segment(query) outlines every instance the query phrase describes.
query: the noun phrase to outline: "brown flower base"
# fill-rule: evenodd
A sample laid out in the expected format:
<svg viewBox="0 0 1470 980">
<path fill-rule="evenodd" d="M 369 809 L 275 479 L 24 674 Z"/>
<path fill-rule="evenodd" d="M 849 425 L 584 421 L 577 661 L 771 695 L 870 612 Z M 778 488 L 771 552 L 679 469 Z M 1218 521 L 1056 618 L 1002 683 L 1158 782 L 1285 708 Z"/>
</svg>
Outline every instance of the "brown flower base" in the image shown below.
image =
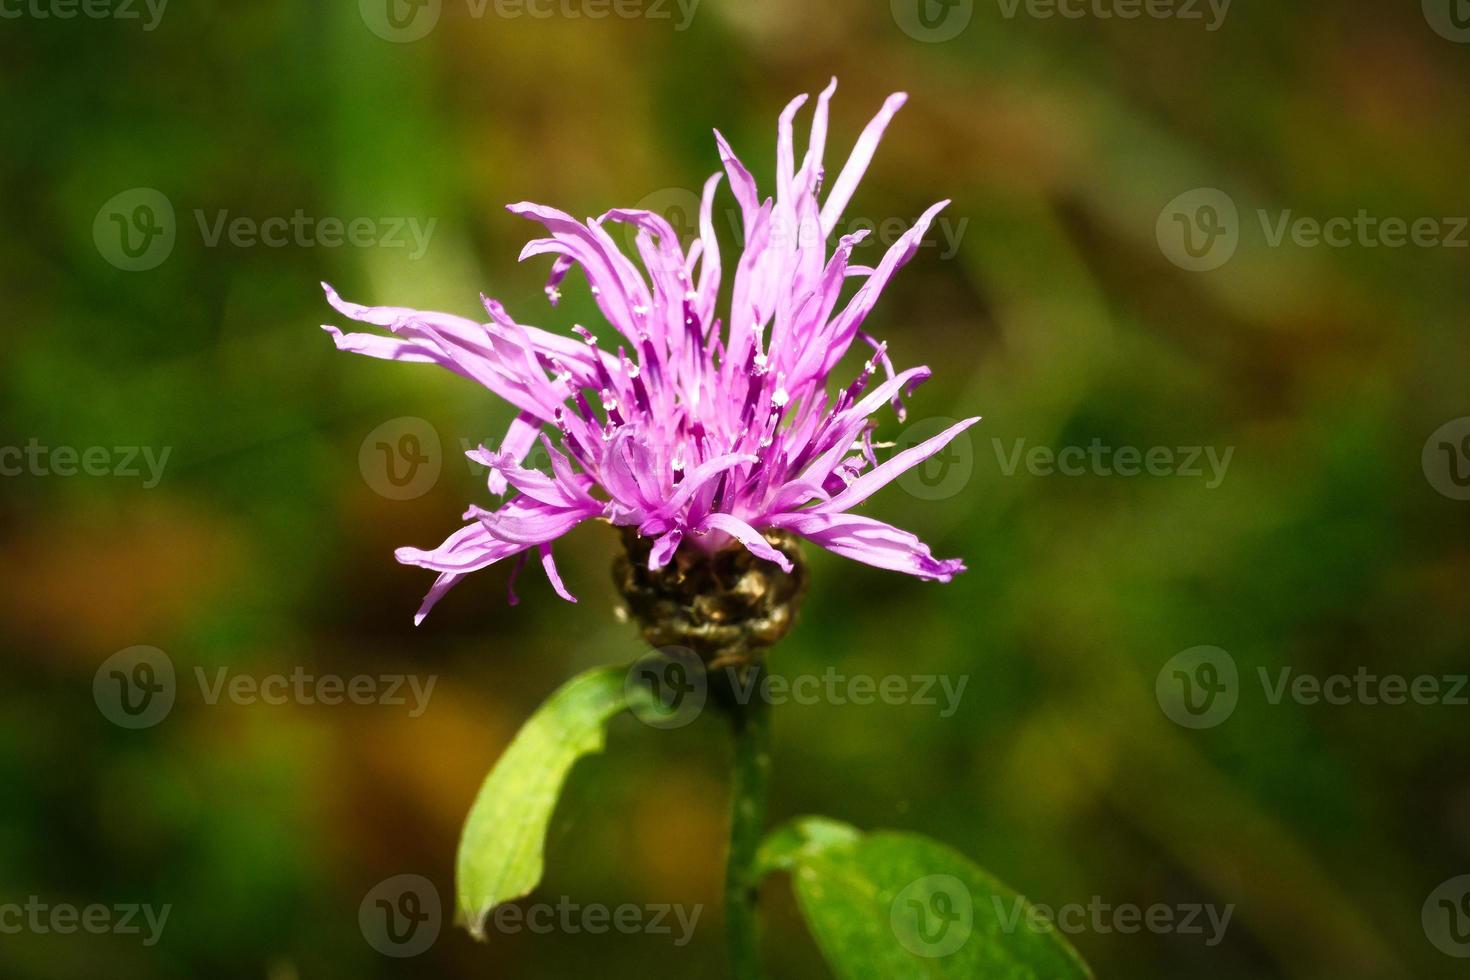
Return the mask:
<svg viewBox="0 0 1470 980">
<path fill-rule="evenodd" d="M 624 527 L 625 553 L 614 559 L 613 580 L 626 602 L 627 613 L 639 623 L 644 640 L 654 647 L 685 647 L 697 653 L 709 668 L 758 663 L 765 649 L 777 642 L 792 628 L 808 577 L 796 537 L 782 531 L 765 532 L 766 541 L 789 558 L 795 568 L 789 573 L 735 544 L 711 555 L 696 547 L 684 545 L 665 568 L 651 572 L 647 565 L 652 543 Z"/>
</svg>

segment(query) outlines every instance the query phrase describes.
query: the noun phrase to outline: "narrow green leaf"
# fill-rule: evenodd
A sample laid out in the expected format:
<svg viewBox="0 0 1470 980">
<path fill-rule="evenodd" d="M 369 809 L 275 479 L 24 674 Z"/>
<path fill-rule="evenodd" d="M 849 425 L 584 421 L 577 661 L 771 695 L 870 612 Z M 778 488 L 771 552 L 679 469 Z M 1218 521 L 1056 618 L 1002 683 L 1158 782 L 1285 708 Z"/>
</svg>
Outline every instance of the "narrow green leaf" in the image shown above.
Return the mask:
<svg viewBox="0 0 1470 980">
<path fill-rule="evenodd" d="M 789 870 L 803 915 L 824 956 L 839 980 L 881 980 L 924 977 L 975 980 L 1090 980 L 1092 973 L 1066 940 L 1033 914 L 1029 903 L 954 850 L 919 835 L 885 832 L 864 835 L 846 825 L 819 818 L 805 818 L 772 833 L 761 849 L 761 870 Z"/>
<path fill-rule="evenodd" d="M 547 828 L 568 774 L 578 759 L 603 750 L 607 723 L 630 705 L 625 684 L 627 668 L 603 667 L 580 674 L 558 689 L 524 725 L 485 780 L 464 826 L 457 861 L 457 903 L 459 919 L 475 938 L 483 940 L 486 917 L 500 904 L 528 895 L 542 879 Z"/>
</svg>

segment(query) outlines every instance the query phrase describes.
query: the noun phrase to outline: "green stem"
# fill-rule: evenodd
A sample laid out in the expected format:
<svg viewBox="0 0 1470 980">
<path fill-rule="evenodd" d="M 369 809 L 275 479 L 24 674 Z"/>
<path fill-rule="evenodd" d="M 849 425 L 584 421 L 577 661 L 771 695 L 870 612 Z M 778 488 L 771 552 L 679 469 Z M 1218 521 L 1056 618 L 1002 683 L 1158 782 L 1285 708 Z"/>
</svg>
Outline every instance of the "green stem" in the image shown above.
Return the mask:
<svg viewBox="0 0 1470 980">
<path fill-rule="evenodd" d="M 758 693 L 744 701 L 733 698 L 727 706 L 734 743 L 734 760 L 730 835 L 725 888 L 727 942 L 733 980 L 761 980 L 756 907 L 760 887 L 754 866 L 764 826 L 771 766 L 769 706 Z M 746 690 L 759 692 L 759 667 L 752 667 L 753 676 L 747 679 Z"/>
</svg>

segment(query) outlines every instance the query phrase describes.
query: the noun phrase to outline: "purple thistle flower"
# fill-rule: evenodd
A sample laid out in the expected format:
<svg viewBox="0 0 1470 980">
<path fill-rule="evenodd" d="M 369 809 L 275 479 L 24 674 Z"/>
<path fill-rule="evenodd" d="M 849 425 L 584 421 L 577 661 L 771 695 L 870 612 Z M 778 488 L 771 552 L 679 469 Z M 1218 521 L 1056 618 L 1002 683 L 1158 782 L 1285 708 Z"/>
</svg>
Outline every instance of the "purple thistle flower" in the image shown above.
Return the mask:
<svg viewBox="0 0 1470 980">
<path fill-rule="evenodd" d="M 715 307 L 723 270 L 712 217 L 720 173 L 704 184 L 699 238 L 685 251 L 669 222 L 654 212 L 618 209 L 584 223 L 552 208 L 523 202 L 508 209 L 543 225 L 547 236 L 529 242 L 520 257 L 555 255 L 546 292 L 554 306 L 571 267 L 582 268 L 601 313 L 617 332 L 616 353 L 579 325 L 576 339 L 516 322 L 498 302 L 482 297 L 490 322 L 398 307 L 367 307 L 346 302 L 324 283 L 329 303 L 345 317 L 388 329 L 392 336 L 327 329 L 340 349 L 390 360 L 435 363 L 482 384 L 520 410 L 497 450 L 481 447 L 468 455 L 490 468 L 490 492 L 518 494 L 494 511 L 471 506 L 462 527 L 435 550 L 398 549 L 396 559 L 440 573 L 416 617 L 416 623 L 464 576 L 504 559 L 537 553 L 555 591 L 571 602 L 552 558 L 552 543 L 584 521 L 599 517 L 652 540 L 649 568 L 667 566 L 682 544 L 713 552 L 735 543 L 790 572 L 792 563 L 762 533 L 785 530 L 853 560 L 942 582 L 965 569 L 959 559 L 940 560 L 913 534 L 850 511 L 883 486 L 934 454 L 979 418 L 969 419 L 880 463 L 870 440 L 874 413 L 890 402 L 903 419 L 901 398 L 931 375 L 926 366 L 895 373 L 885 348 L 860 329 L 890 279 L 914 254 L 943 201 L 929 209 L 873 269 L 848 263 L 866 231 L 843 236 L 829 257 L 826 245 L 905 94 L 890 95 L 821 202 L 822 160 L 834 80 L 817 100 L 808 150 L 797 170 L 792 129 L 805 95 L 790 102 L 779 119 L 776 197 L 761 200 L 754 180 L 717 130 L 714 136 L 746 231 L 724 327 Z M 834 394 L 827 391 L 828 375 L 857 340 L 873 349 L 858 379 Z M 633 225 L 641 268 L 615 245 L 607 224 Z M 521 465 L 538 439 L 550 455 L 550 475 Z M 855 294 L 839 309 L 840 294 L 847 279 L 861 280 Z"/>
</svg>

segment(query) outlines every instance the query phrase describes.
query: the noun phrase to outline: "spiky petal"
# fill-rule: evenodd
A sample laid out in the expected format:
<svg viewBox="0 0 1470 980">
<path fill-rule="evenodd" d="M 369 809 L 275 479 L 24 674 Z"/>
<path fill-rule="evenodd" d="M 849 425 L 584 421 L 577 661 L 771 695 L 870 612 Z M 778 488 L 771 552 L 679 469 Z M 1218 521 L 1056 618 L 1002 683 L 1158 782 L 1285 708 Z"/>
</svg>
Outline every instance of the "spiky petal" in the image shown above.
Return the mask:
<svg viewBox="0 0 1470 980">
<path fill-rule="evenodd" d="M 547 293 L 554 306 L 567 273 L 580 267 L 613 338 L 574 326 L 575 337 L 516 322 L 499 303 L 485 298 L 488 322 L 404 308 L 362 306 L 344 301 L 326 284 L 327 300 L 345 317 L 386 329 L 387 333 L 348 333 L 326 326 L 340 349 L 384 359 L 437 364 L 482 384 L 520 412 L 496 451 L 481 447 L 469 455 L 489 467 L 492 493 L 517 492 L 496 510 L 471 507 L 464 526 L 433 551 L 400 548 L 397 560 L 440 572 L 417 620 L 467 573 L 535 549 L 557 592 L 570 600 L 555 570 L 550 544 L 589 518 L 602 518 L 648 540 L 648 567 L 665 567 L 682 547 L 741 547 L 778 565 L 787 559 L 767 541 L 766 532 L 789 532 L 856 561 L 944 582 L 965 568 L 958 559 L 939 560 L 913 534 L 849 511 L 877 490 L 939 451 L 979 418 L 969 419 L 880 463 L 869 439 L 875 413 L 909 393 L 931 373 L 925 366 L 895 373 L 885 349 L 861 330 L 885 286 L 914 254 L 944 201 L 927 210 L 872 269 L 848 262 L 863 233 L 842 237 L 829 255 L 827 245 L 904 96 L 892 95 L 864 132 L 822 201 L 823 159 L 833 81 L 817 100 L 808 150 L 797 167 L 792 129 L 805 95 L 788 105 L 779 122 L 776 197 L 760 199 L 754 180 L 722 136 L 715 134 L 723 168 L 744 221 L 744 249 L 734 267 L 731 303 L 722 324 L 715 316 L 723 268 L 712 220 L 719 173 L 704 185 L 699 238 L 686 250 L 665 218 L 648 211 L 618 209 L 584 222 L 549 207 L 522 202 L 508 209 L 541 225 L 545 235 L 527 243 L 521 258 L 554 257 Z M 836 392 L 827 391 L 829 375 L 858 339 L 875 349 L 859 378 Z M 521 465 L 539 437 L 551 456 L 550 474 Z M 637 263 L 619 248 L 608 227 L 621 224 L 633 229 Z M 848 279 L 862 280 L 846 304 L 838 302 Z"/>
</svg>

